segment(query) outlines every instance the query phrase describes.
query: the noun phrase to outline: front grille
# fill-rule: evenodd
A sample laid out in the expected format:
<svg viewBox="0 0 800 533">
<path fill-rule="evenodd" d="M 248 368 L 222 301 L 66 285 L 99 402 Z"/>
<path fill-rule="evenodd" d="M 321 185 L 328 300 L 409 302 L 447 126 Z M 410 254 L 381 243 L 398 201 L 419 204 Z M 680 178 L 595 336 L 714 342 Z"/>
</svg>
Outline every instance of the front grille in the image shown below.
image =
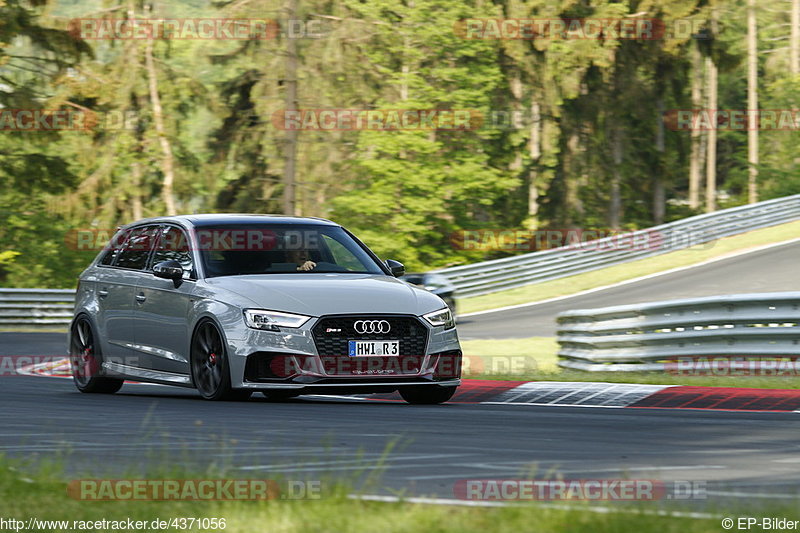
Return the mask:
<svg viewBox="0 0 800 533">
<path fill-rule="evenodd" d="M 319 355 L 323 357 L 330 356 L 348 356 L 348 340 L 398 340 L 400 344 L 400 356 L 424 356 L 427 343 L 428 329 L 417 319 L 413 317 L 391 316 L 383 316 L 330 316 L 321 318 L 312 330 L 315 344 Z M 357 333 L 354 327 L 355 322 L 361 320 L 384 320 L 388 322 L 391 328 L 388 333 Z"/>
</svg>

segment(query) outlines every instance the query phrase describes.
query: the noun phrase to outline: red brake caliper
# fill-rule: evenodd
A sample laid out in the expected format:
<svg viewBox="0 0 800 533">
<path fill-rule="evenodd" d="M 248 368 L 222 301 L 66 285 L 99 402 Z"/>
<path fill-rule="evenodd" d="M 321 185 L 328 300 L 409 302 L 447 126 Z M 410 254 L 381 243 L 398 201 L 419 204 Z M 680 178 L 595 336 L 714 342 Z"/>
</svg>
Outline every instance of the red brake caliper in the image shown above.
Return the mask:
<svg viewBox="0 0 800 533">
<path fill-rule="evenodd" d="M 86 347 L 83 351 L 82 355 L 82 359 L 84 376 L 91 376 L 92 370 L 91 360 L 92 361 L 91 347 Z"/>
</svg>

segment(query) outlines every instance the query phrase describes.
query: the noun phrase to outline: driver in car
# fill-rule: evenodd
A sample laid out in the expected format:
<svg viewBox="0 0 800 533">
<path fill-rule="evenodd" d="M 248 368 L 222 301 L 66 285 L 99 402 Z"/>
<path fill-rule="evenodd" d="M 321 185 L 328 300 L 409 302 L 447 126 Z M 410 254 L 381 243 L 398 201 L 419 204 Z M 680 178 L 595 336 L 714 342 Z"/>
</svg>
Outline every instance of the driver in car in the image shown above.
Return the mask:
<svg viewBox="0 0 800 533">
<path fill-rule="evenodd" d="M 297 264 L 297 271 L 311 271 L 316 267 L 316 263 L 308 259 L 308 252 L 301 250 L 289 250 L 287 254 L 288 261 Z"/>
</svg>

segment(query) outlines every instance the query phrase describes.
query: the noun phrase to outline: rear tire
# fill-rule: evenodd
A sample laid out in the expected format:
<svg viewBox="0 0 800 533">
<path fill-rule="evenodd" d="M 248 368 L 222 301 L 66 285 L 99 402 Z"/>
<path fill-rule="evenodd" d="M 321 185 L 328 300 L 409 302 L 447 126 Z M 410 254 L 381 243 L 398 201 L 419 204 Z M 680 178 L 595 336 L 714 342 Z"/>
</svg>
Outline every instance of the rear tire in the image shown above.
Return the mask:
<svg viewBox="0 0 800 533">
<path fill-rule="evenodd" d="M 235 389 L 231 388 L 230 367 L 223 337 L 215 324 L 210 320 L 205 320 L 198 326 L 192 339 L 190 361 L 191 359 L 191 373 L 193 382 L 198 391 L 204 399 L 212 401 L 243 401 L 250 398 L 252 391 L 244 389 Z"/>
<path fill-rule="evenodd" d="M 92 325 L 88 318 L 82 315 L 74 321 L 71 328 L 70 343 L 70 361 L 73 379 L 77 389 L 83 393 L 89 393 L 112 394 L 120 390 L 124 382 L 122 379 L 104 377 L 100 375 L 102 368 L 102 357 Z"/>
<path fill-rule="evenodd" d="M 408 404 L 423 405 L 433 405 L 443 403 L 451 399 L 456 391 L 457 387 L 452 387 L 434 386 L 427 386 L 413 387 L 398 389 L 401 396 Z"/>
</svg>

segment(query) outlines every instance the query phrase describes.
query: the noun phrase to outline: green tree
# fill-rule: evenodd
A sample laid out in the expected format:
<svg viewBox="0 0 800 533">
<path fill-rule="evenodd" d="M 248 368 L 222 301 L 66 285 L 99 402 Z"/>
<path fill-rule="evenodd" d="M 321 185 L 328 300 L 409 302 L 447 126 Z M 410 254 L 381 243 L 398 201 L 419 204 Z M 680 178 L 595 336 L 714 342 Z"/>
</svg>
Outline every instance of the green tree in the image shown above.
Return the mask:
<svg viewBox="0 0 800 533">
<path fill-rule="evenodd" d="M 52 148 L 66 132 L 5 130 L 0 133 L 0 284 L 29 286 L 39 284 L 62 285 L 66 282 L 61 273 L 65 265 L 74 273 L 75 256 L 63 246 L 65 222 L 48 209 L 53 195 L 75 186 L 76 178 L 68 157 Z M 46 3 L 15 0 L 2 0 L 0 6 L 0 109 L 10 113 L 19 109 L 57 109 L 59 105 L 52 103 L 53 83 L 82 59 L 91 56 L 91 49 L 82 41 L 76 40 L 66 31 L 49 27 L 39 20 Z"/>
</svg>

